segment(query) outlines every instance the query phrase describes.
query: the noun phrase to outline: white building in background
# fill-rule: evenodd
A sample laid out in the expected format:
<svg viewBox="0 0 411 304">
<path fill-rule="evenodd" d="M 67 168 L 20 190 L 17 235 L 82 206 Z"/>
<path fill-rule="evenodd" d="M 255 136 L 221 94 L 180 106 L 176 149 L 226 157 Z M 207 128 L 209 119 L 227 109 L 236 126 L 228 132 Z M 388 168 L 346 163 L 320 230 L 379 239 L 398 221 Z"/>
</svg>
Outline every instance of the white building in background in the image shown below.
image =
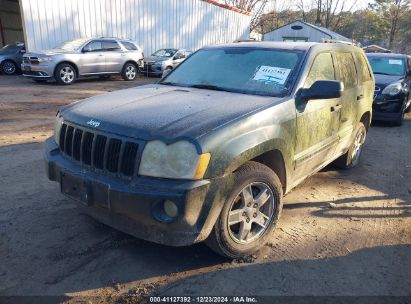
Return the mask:
<svg viewBox="0 0 411 304">
<path fill-rule="evenodd" d="M 341 40 L 342 41 L 352 42 L 352 40 L 328 29 L 323 27 L 314 25 L 303 21 L 298 20 L 285 25 L 265 34 L 264 33 L 263 41 L 291 41 L 322 42 L 327 39 Z"/>
<path fill-rule="evenodd" d="M 233 8 L 222 5 L 213 0 L 19 0 L 25 42 L 29 51 L 49 49 L 64 41 L 81 37 L 110 37 L 129 38 L 134 40 L 149 54 L 158 49 L 167 47 L 182 48 L 195 50 L 206 45 L 230 42 L 240 39 L 248 39 L 250 28 L 250 15 Z"/>
</svg>

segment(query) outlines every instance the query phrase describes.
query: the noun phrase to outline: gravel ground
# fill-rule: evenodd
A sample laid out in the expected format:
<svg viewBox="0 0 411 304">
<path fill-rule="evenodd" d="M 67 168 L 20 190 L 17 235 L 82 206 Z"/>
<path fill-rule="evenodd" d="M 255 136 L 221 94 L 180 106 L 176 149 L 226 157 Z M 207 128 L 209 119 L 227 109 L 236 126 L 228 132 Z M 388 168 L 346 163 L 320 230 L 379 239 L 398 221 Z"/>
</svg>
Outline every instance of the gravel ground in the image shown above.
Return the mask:
<svg viewBox="0 0 411 304">
<path fill-rule="evenodd" d="M 155 81 L 155 78 L 140 78 L 136 82 L 84 80 L 68 87 L 38 84 L 19 77 L 0 77 L 0 295 L 53 295 L 66 296 L 67 301 L 75 301 L 79 297 L 97 296 L 104 302 L 131 302 L 143 295 L 350 295 L 358 296 L 411 295 L 411 115 L 401 128 L 378 124 L 370 129 L 361 164 L 355 169 L 343 171 L 327 168 L 307 180 L 286 196 L 283 214 L 269 244 L 249 259 L 230 261 L 217 256 L 202 244 L 181 248 L 166 247 L 139 240 L 105 226 L 80 213 L 73 202 L 60 194 L 58 184 L 46 180 L 42 158 L 42 141 L 51 134 L 53 118 L 59 106 L 93 95 Z"/>
</svg>

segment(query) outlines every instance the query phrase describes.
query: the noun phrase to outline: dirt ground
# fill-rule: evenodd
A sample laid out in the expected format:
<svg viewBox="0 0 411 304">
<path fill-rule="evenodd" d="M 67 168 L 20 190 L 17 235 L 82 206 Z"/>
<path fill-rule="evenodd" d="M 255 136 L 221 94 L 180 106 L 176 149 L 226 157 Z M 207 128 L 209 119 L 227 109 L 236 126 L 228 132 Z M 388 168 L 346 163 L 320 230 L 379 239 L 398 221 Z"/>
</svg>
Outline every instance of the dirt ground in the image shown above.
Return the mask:
<svg viewBox="0 0 411 304">
<path fill-rule="evenodd" d="M 232 295 L 255 296 L 280 295 L 411 296 L 411 115 L 400 128 L 379 124 L 370 129 L 361 164 L 353 170 L 343 171 L 328 168 L 310 178 L 286 196 L 282 217 L 268 245 L 249 260 L 231 261 L 219 257 L 202 244 L 181 248 L 166 247 L 136 239 L 103 225 L 80 213 L 73 202 L 60 194 L 58 184 L 47 181 L 42 158 L 42 141 L 50 135 L 54 116 L 59 106 L 93 95 L 154 81 L 155 78 L 142 78 L 135 82 L 87 80 L 65 87 L 49 84 L 37 84 L 20 76 L 10 77 L 0 76 L 0 295 L 64 295 L 69 302 L 79 297 L 96 296 L 105 302 L 131 302 L 143 295 Z"/>
</svg>

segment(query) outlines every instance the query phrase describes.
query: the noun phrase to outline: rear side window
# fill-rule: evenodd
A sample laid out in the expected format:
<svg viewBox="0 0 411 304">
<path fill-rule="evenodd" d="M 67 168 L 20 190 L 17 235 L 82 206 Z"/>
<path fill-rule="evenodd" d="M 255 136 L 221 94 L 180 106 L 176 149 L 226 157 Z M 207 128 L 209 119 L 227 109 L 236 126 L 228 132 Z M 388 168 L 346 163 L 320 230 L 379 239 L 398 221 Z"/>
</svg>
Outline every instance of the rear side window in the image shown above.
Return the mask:
<svg viewBox="0 0 411 304">
<path fill-rule="evenodd" d="M 335 80 L 335 73 L 333 61 L 331 53 L 321 53 L 316 56 L 310 70 L 303 88 L 309 88 L 315 81 L 320 80 Z"/>
<path fill-rule="evenodd" d="M 129 50 L 136 50 L 138 49 L 136 45 L 130 42 L 126 41 L 121 41 L 121 42 L 126 49 Z"/>
<path fill-rule="evenodd" d="M 356 52 L 355 55 L 357 62 L 357 69 L 360 79 L 364 82 L 372 80 L 371 71 L 370 71 L 367 63 L 366 60 L 362 54 L 358 52 Z"/>
<path fill-rule="evenodd" d="M 337 53 L 336 56 L 337 61 L 338 65 L 339 75 L 340 80 L 343 82 L 345 87 L 352 87 L 356 85 L 357 83 L 357 74 L 355 65 L 353 57 L 351 53 Z"/>
<path fill-rule="evenodd" d="M 120 46 L 119 45 L 116 41 L 104 41 L 102 42 L 103 46 L 103 49 L 107 51 L 114 51 L 121 50 Z"/>
</svg>

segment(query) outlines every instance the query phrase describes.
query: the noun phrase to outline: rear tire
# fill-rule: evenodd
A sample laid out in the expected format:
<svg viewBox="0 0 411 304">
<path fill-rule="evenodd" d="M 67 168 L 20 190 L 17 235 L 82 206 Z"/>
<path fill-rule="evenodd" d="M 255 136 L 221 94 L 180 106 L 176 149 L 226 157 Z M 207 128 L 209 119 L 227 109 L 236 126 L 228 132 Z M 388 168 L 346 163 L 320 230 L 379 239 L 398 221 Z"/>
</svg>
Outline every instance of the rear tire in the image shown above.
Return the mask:
<svg viewBox="0 0 411 304">
<path fill-rule="evenodd" d="M 237 258 L 244 257 L 253 253 L 266 243 L 280 216 L 282 208 L 282 188 L 280 180 L 277 176 L 271 169 L 264 165 L 259 163 L 250 161 L 245 164 L 234 173 L 233 187 L 227 197 L 219 217 L 206 242 L 211 249 L 220 255 L 231 258 Z"/>
<path fill-rule="evenodd" d="M 8 75 L 12 75 L 16 73 L 18 69 L 17 66 L 17 64 L 10 60 L 6 60 L 1 63 L 1 70 L 4 74 Z"/>
<path fill-rule="evenodd" d="M 75 82 L 76 78 L 76 71 L 74 67 L 70 64 L 66 63 L 62 63 L 57 66 L 54 73 L 54 77 L 58 84 L 63 85 L 69 85 Z"/>
<path fill-rule="evenodd" d="M 137 66 L 134 64 L 129 62 L 124 65 L 121 75 L 123 79 L 127 81 L 131 81 L 135 80 L 136 77 L 138 72 Z"/>
<path fill-rule="evenodd" d="M 367 131 L 365 126 L 361 121 L 357 126 L 353 140 L 347 152 L 336 160 L 333 164 L 338 168 L 343 169 L 347 169 L 352 168 L 358 165 L 361 157 L 363 145 L 366 139 Z"/>
</svg>

